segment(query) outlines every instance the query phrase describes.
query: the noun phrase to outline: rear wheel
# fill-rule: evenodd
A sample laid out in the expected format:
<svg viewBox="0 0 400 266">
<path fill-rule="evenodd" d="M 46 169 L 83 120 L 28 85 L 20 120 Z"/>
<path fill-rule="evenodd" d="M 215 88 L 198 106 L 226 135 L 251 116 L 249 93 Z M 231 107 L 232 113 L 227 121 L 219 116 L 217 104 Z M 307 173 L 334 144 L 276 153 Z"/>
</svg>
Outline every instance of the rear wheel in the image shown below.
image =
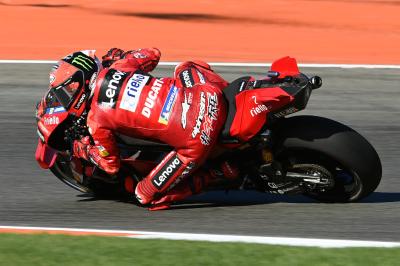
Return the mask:
<svg viewBox="0 0 400 266">
<path fill-rule="evenodd" d="M 303 181 L 302 185 L 306 192 L 304 194 L 310 197 L 323 202 L 351 202 L 356 201 L 372 193 L 378 185 L 379 181 L 369 176 L 361 175 L 362 171 L 358 171 L 357 167 L 345 166 L 336 158 L 329 157 L 317 151 L 305 150 L 286 151 L 286 159 L 290 161 L 290 166 L 288 166 L 287 171 L 294 175 L 306 175 L 316 178 Z"/>
<path fill-rule="evenodd" d="M 306 195 L 321 201 L 328 202 L 352 202 L 366 197 L 376 189 L 381 179 L 382 171 L 380 160 L 378 155 L 372 145 L 363 137 L 352 129 L 342 124 L 332 120 L 320 117 L 312 116 L 298 116 L 283 120 L 275 130 L 279 138 L 275 153 L 278 160 L 285 160 L 289 162 L 288 167 L 290 172 L 296 172 L 301 174 L 308 173 L 321 176 L 324 180 L 329 181 L 329 184 L 316 184 L 314 188 L 307 190 Z"/>
</svg>

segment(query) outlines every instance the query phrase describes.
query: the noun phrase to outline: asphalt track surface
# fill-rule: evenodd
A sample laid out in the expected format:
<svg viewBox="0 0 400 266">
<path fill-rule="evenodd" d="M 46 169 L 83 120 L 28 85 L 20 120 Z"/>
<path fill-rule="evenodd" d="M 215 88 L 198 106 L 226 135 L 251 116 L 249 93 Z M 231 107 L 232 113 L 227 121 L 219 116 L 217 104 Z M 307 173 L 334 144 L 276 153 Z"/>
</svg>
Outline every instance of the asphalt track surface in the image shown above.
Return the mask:
<svg viewBox="0 0 400 266">
<path fill-rule="evenodd" d="M 359 203 L 345 204 L 322 204 L 301 196 L 285 197 L 258 193 L 240 192 L 231 193 L 217 192 L 195 197 L 186 203 L 168 211 L 151 212 L 127 203 L 110 200 L 98 200 L 85 197 L 57 180 L 50 172 L 40 169 L 33 157 L 37 140 L 34 115 L 34 105 L 46 90 L 50 65 L 44 64 L 0 64 L 0 225 L 36 226 L 136 230 L 173 232 L 273 236 L 400 241 L 400 175 L 398 169 L 400 162 L 400 99 L 399 84 L 400 70 L 382 70 L 323 68 L 301 69 L 305 73 L 321 75 L 324 81 L 324 86 L 313 93 L 307 110 L 300 113 L 320 115 L 342 122 L 356 129 L 374 145 L 380 155 L 383 166 L 383 179 L 376 192 Z M 257 68 L 228 68 L 218 67 L 217 71 L 230 81 L 238 77 L 249 74 L 260 76 L 267 69 Z M 172 67 L 161 67 L 154 74 L 160 76 L 172 74 Z"/>
</svg>

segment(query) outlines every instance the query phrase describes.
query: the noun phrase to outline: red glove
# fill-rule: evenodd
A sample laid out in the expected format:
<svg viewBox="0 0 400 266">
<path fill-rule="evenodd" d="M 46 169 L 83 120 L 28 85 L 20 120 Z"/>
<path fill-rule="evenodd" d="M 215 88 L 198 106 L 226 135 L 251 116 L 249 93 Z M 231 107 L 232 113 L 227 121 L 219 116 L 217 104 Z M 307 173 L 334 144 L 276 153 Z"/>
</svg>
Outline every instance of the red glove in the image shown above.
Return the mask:
<svg viewBox="0 0 400 266">
<path fill-rule="evenodd" d="M 128 51 L 123 54 L 121 58 L 130 59 L 130 58 L 134 58 L 140 66 L 141 70 L 146 71 L 144 72 L 149 72 L 155 69 L 159 61 L 161 56 L 161 52 L 156 48 L 143 48 L 145 49 L 132 50 Z"/>
<path fill-rule="evenodd" d="M 103 67 L 108 67 L 114 62 L 122 58 L 122 57 L 124 53 L 125 52 L 121 49 L 117 48 L 111 48 L 107 53 L 107 54 L 102 57 L 102 63 Z"/>
<path fill-rule="evenodd" d="M 73 144 L 73 154 L 78 158 L 82 158 L 86 160 L 90 160 L 88 158 L 88 154 L 90 147 L 90 139 L 88 135 L 80 140 L 75 140 Z"/>
</svg>

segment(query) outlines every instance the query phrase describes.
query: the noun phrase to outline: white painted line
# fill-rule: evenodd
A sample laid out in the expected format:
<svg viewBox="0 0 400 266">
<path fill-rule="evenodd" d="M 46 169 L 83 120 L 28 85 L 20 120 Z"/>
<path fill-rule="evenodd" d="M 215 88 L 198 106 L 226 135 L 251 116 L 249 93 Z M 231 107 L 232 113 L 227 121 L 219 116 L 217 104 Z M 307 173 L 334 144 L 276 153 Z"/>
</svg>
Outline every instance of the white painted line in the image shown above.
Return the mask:
<svg viewBox="0 0 400 266">
<path fill-rule="evenodd" d="M 0 63 L 3 64 L 53 64 L 57 62 L 58 61 L 50 60 L 0 60 Z"/>
<path fill-rule="evenodd" d="M 135 231 L 119 230 L 78 229 L 70 228 L 29 227 L 10 226 L 0 226 L 0 233 L 20 231 L 21 232 L 46 232 L 69 233 L 73 232 L 88 233 L 94 233 L 108 235 L 113 234 L 131 238 L 146 239 L 158 239 L 181 240 L 199 241 L 220 242 L 233 242 L 252 243 L 278 245 L 312 247 L 333 248 L 358 247 L 383 247 L 387 248 L 400 247 L 400 242 L 363 241 L 355 240 L 322 239 L 300 238 L 276 237 L 249 236 L 231 235 L 203 234 L 172 233 L 162 232 Z"/>
<path fill-rule="evenodd" d="M 392 242 L 367 241 L 349 240 L 323 239 L 296 238 L 280 237 L 271 237 L 251 236 L 229 235 L 199 234 L 169 233 L 153 233 L 149 232 L 143 235 L 135 236 L 132 238 L 149 239 L 157 239 L 184 240 L 199 241 L 222 242 L 236 242 L 251 243 L 275 245 L 296 246 L 311 247 L 334 248 L 357 247 L 400 247 L 400 243 Z"/>
<path fill-rule="evenodd" d="M 363 64 L 299 64 L 299 67 L 312 68 L 342 68 L 351 69 L 356 68 L 377 69 L 400 69 L 400 65 L 385 65 Z M 268 67 L 272 64 L 268 62 L 264 63 L 240 63 L 218 62 L 212 62 L 208 63 L 212 66 L 231 67 Z M 57 62 L 53 60 L 0 60 L 0 64 L 53 64 Z M 175 66 L 181 62 L 160 62 L 159 65 L 162 66 Z"/>
</svg>

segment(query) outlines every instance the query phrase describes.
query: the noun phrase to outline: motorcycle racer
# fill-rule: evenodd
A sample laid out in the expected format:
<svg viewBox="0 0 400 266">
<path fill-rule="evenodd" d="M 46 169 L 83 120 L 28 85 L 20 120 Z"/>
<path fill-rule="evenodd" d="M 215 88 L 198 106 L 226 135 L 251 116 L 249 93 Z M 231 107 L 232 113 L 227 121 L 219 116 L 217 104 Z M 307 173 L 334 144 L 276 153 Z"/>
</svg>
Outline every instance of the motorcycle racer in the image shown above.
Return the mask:
<svg viewBox="0 0 400 266">
<path fill-rule="evenodd" d="M 321 201 L 338 202 L 352 202 L 368 195 L 375 190 L 381 179 L 382 170 L 379 157 L 373 147 L 359 134 L 347 126 L 332 120 L 316 116 L 305 116 L 285 117 L 306 108 L 312 91 L 322 86 L 322 80 L 319 76 L 310 77 L 300 72 L 295 58 L 287 56 L 274 61 L 263 79 L 246 76 L 237 78 L 224 88 L 226 82 L 211 71 L 207 64 L 200 62 L 186 62 L 177 67 L 173 78 L 155 78 L 146 72 L 146 68 L 157 63 L 159 56 L 153 56 L 154 60 L 139 61 L 157 53 L 157 49 L 146 49 L 126 53 L 112 48 L 109 61 L 106 54 L 102 63 L 94 55 L 94 51 L 81 51 L 67 56 L 56 65 L 50 76 L 50 87 L 43 98 L 35 105 L 38 140 L 35 157 L 41 168 L 48 169 L 65 184 L 83 193 L 93 192 L 92 196 L 109 196 L 126 197 L 135 193 L 139 196 L 149 193 L 150 209 L 168 208 L 171 202 L 180 200 L 194 193 L 199 192 L 210 182 L 211 188 L 221 190 L 239 189 L 282 194 L 303 194 Z M 203 158 L 188 158 L 196 151 L 196 142 L 204 145 L 215 145 Z M 217 168 L 223 161 L 227 162 L 225 169 L 233 173 L 235 168 L 240 170 L 241 175 L 232 180 L 221 180 L 229 175 Z M 226 118 L 215 144 L 214 125 L 225 110 Z M 147 190 L 146 181 L 154 191 L 142 193 L 135 184 L 141 180 Z M 218 96 L 222 90 L 213 91 L 223 86 L 223 98 Z M 125 182 L 125 190 L 133 193 L 127 195 L 122 189 Z M 114 141 L 109 147 L 105 146 L 109 140 Z M 142 138 L 128 140 L 129 136 Z M 80 157 L 93 162 L 88 163 Z M 175 182 L 168 183 L 172 178 Z"/>
<path fill-rule="evenodd" d="M 80 140 L 75 140 L 73 145 L 74 155 L 92 162 L 110 175 L 115 175 L 120 169 L 119 151 L 116 142 L 116 136 L 126 136 L 166 143 L 174 148 L 133 190 L 134 185 L 132 180 L 126 179 L 126 190 L 135 194 L 141 204 L 150 204 L 155 208 L 167 208 L 172 201 L 181 200 L 188 196 L 201 191 L 210 181 L 212 177 L 208 172 L 198 169 L 213 149 L 226 118 L 226 104 L 221 90 L 229 84 L 213 71 L 208 64 L 200 61 L 191 61 L 182 63 L 175 68 L 174 78 L 155 78 L 149 74 L 157 65 L 161 55 L 159 50 L 155 48 L 140 49 L 125 52 L 114 47 L 99 61 L 92 50 L 76 52 L 62 59 L 54 70 L 50 74 L 50 86 L 57 98 L 71 115 L 79 117 L 87 111 L 87 124 L 91 137 L 85 137 Z M 238 172 L 225 163 L 222 169 L 226 176 L 235 176 Z"/>
</svg>

